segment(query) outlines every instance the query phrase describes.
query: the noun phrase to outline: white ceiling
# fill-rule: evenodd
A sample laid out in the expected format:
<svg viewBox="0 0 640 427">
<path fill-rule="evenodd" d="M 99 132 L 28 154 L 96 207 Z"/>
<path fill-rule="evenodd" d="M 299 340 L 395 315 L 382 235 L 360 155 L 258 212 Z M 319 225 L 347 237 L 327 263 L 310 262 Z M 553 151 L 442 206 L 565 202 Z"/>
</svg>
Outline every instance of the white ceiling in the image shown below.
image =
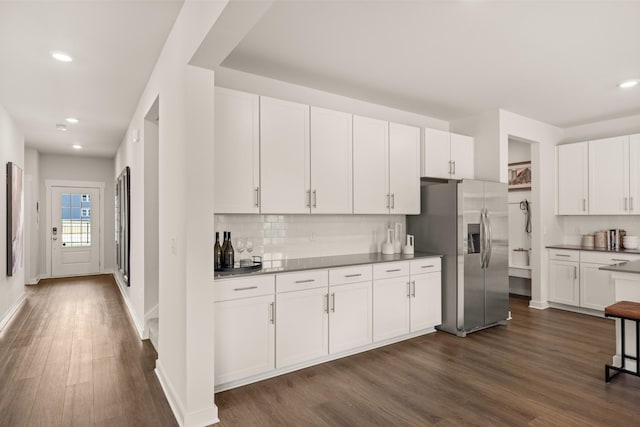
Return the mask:
<svg viewBox="0 0 640 427">
<path fill-rule="evenodd" d="M 0 5 L 0 104 L 4 106 L 25 134 L 26 145 L 37 149 L 43 153 L 78 154 L 89 156 L 113 156 L 123 137 L 136 105 L 184 0 L 92 1 L 13 1 L 1 0 Z M 75 59 L 72 63 L 58 62 L 49 55 L 52 50 L 65 51 Z M 69 130 L 65 132 L 55 131 L 56 123 L 65 123 Z M 63 120 L 71 115 L 81 121 L 74 125 Z M 70 147 L 77 142 L 85 148 L 76 152 Z"/>
<path fill-rule="evenodd" d="M 621 80 L 640 77 L 640 1 L 628 1 L 319 1 L 277 1 L 223 63 L 223 66 L 448 120 L 469 116 L 485 110 L 499 108 L 562 127 L 640 113 L 640 88 L 622 90 L 616 86 Z"/>
</svg>

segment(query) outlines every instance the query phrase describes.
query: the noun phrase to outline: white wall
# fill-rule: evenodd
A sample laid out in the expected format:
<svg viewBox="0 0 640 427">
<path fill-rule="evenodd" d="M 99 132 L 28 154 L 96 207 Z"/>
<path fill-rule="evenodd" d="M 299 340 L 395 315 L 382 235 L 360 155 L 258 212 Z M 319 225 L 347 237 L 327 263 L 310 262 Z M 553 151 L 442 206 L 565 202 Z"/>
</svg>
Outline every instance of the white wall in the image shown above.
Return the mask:
<svg viewBox="0 0 640 427">
<path fill-rule="evenodd" d="M 160 98 L 159 149 L 159 227 L 161 231 L 158 247 L 159 261 L 159 353 L 156 371 L 179 424 L 187 426 L 212 424 L 217 421 L 217 409 L 214 402 L 213 344 L 213 216 L 213 72 L 186 65 L 226 6 L 227 2 L 186 1 L 167 40 L 133 115 L 127 133 L 118 150 L 112 175 L 129 164 L 132 174 L 131 191 L 132 195 L 145 193 L 144 134 L 144 118 L 156 98 Z M 144 221 L 146 217 L 144 203 L 137 201 L 131 211 L 131 288 L 121 288 L 130 305 L 132 315 L 142 321 L 144 314 L 144 269 L 133 269 L 145 261 Z M 141 132 L 141 141 L 135 144 L 130 137 L 133 128 Z"/>
<path fill-rule="evenodd" d="M 295 102 L 326 108 L 383 120 L 421 127 L 426 127 L 443 130 L 449 130 L 448 122 L 434 118 L 363 101 L 328 92 L 297 85 L 290 83 L 219 66 L 216 70 L 216 86 L 224 87 Z"/>
<path fill-rule="evenodd" d="M 159 126 L 158 121 L 146 118 L 144 124 L 143 145 L 144 143 L 144 208 L 145 212 L 144 231 L 144 305 L 145 321 L 157 314 L 156 308 L 159 302 L 159 217 L 158 213 L 159 205 L 159 190 L 158 186 L 159 176 Z"/>
<path fill-rule="evenodd" d="M 618 118 L 577 126 L 566 128 L 562 143 L 577 142 L 603 138 L 632 134 L 636 133 L 640 133 L 640 114 Z"/>
<path fill-rule="evenodd" d="M 402 224 L 401 243 L 405 242 L 406 224 L 405 215 L 227 215 L 215 216 L 215 230 L 220 233 L 220 239 L 223 239 L 223 231 L 231 231 L 234 245 L 237 238 L 251 239 L 254 246 L 253 255 L 261 255 L 265 261 L 299 258 L 343 255 L 347 254 L 379 252 L 386 237 L 386 229 L 398 222 Z M 244 258 L 249 257 L 245 251 Z"/>
<path fill-rule="evenodd" d="M 25 269 L 24 263 L 12 277 L 6 276 L 6 266 L 7 252 L 6 241 L 7 237 L 5 224 L 7 219 L 6 214 L 6 174 L 3 170 L 1 174 L 3 178 L 0 187 L 0 199 L 2 203 L 0 210 L 0 254 L 2 269 L 0 273 L 0 331 L 9 317 L 24 299 Z M 0 105 L 0 164 L 2 168 L 6 168 L 6 162 L 13 162 L 25 171 L 24 154 L 24 136 L 4 107 Z"/>
<path fill-rule="evenodd" d="M 25 148 L 25 212 L 26 228 L 25 233 L 26 237 L 25 254 L 25 279 L 27 284 L 37 284 L 40 274 L 40 228 L 45 226 L 40 224 L 40 218 L 45 219 L 42 215 L 43 204 L 40 199 L 40 155 L 38 151 L 32 148 Z"/>
<path fill-rule="evenodd" d="M 104 230 L 102 234 L 104 239 L 104 258 L 103 271 L 111 271 L 115 269 L 115 201 L 113 168 L 114 163 L 113 159 L 71 156 L 40 154 L 40 197 L 43 201 L 41 205 L 41 222 L 39 243 L 40 247 L 39 260 L 40 264 L 39 271 L 42 276 L 46 271 L 46 263 L 50 261 L 46 253 L 46 241 L 48 234 L 45 217 L 48 213 L 44 202 L 46 193 L 45 182 L 49 180 L 65 180 L 105 182 L 105 188 L 104 199 L 102 205 L 104 224 Z"/>
</svg>

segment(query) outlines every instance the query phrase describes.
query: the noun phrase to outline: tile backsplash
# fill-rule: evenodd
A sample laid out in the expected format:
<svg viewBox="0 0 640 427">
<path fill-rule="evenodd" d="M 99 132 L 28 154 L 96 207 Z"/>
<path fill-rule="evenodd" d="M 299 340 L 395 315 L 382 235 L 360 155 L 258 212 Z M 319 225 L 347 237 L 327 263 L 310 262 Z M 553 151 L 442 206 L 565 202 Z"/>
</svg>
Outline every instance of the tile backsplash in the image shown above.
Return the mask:
<svg viewBox="0 0 640 427">
<path fill-rule="evenodd" d="M 585 234 L 592 234 L 596 231 L 612 229 L 624 229 L 627 235 L 640 235 L 640 220 L 638 216 L 599 216 L 593 215 L 591 216 L 568 216 L 560 217 L 563 225 L 564 234 L 562 243 L 567 244 L 574 244 L 579 245 L 581 242 L 581 236 Z"/>
<path fill-rule="evenodd" d="M 220 240 L 224 231 L 231 231 L 234 248 L 236 244 L 235 239 L 250 239 L 254 245 L 252 255 L 261 255 L 265 261 L 271 260 L 343 255 L 347 254 L 379 252 L 381 243 L 386 239 L 386 228 L 397 222 L 402 224 L 402 243 L 406 232 L 406 219 L 404 215 L 285 215 L 222 214 L 213 216 L 215 231 L 220 232 Z M 242 255 L 246 259 L 249 254 L 245 251 Z"/>
</svg>

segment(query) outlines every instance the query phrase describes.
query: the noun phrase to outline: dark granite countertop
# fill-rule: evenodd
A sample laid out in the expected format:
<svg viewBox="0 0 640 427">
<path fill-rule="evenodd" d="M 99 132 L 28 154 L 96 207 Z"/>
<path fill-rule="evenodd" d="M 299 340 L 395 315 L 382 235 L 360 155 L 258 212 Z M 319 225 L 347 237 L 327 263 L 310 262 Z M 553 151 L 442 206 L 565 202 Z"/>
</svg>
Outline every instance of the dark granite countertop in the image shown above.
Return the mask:
<svg viewBox="0 0 640 427">
<path fill-rule="evenodd" d="M 280 260 L 264 261 L 262 269 L 260 270 L 247 273 L 221 272 L 215 272 L 215 279 L 235 277 L 252 276 L 264 274 L 280 273 L 309 270 L 331 268 L 337 268 L 358 265 L 410 260 L 431 257 L 440 257 L 443 255 L 428 253 L 421 253 L 417 252 L 413 255 L 405 255 L 401 254 L 387 255 L 383 255 L 379 253 L 368 253 L 321 257 L 316 257 Z"/>
<path fill-rule="evenodd" d="M 560 244 L 555 245 L 547 245 L 546 248 L 551 249 L 560 249 L 571 250 L 590 251 L 600 252 L 615 253 L 619 253 L 640 254 L 640 249 L 630 249 L 612 250 L 604 248 L 600 248 L 584 247 L 580 245 Z"/>
<path fill-rule="evenodd" d="M 620 273 L 627 273 L 640 274 L 640 260 L 632 261 L 624 262 L 607 266 L 600 267 L 599 269 L 609 271 Z"/>
</svg>

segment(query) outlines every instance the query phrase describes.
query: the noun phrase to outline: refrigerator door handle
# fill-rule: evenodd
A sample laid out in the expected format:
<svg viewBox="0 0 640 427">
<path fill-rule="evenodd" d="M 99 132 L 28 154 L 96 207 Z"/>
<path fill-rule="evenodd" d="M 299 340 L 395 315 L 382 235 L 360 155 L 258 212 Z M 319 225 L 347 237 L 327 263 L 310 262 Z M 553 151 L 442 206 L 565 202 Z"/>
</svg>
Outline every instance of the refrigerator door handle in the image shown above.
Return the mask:
<svg viewBox="0 0 640 427">
<path fill-rule="evenodd" d="M 481 269 L 485 268 L 486 244 L 486 230 L 485 223 L 484 208 L 482 208 L 480 212 L 480 265 Z"/>
<path fill-rule="evenodd" d="M 489 267 L 490 260 L 492 252 L 493 243 L 492 234 L 492 228 L 491 221 L 488 214 L 488 212 L 485 208 L 485 219 L 488 233 L 487 234 L 488 249 L 487 251 L 485 264 L 485 268 Z"/>
</svg>

